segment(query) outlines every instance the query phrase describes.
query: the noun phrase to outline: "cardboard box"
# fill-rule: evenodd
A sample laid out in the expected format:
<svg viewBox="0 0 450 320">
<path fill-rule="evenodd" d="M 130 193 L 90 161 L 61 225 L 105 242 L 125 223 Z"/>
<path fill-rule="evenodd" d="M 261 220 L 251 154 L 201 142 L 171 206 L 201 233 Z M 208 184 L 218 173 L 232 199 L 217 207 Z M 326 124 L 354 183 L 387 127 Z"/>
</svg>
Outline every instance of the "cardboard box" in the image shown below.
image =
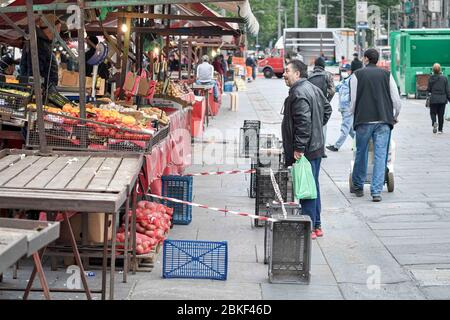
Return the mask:
<svg viewBox="0 0 450 320">
<path fill-rule="evenodd" d="M 79 85 L 79 75 L 78 73 L 74 71 L 62 70 L 61 75 L 59 81 L 59 86 L 64 87 L 78 87 Z"/>
<path fill-rule="evenodd" d="M 75 88 L 79 87 L 79 72 L 64 70 L 64 68 L 61 72 L 59 80 L 59 87 L 68 87 Z M 97 78 L 96 89 L 96 95 L 101 96 L 105 94 L 106 80 L 101 78 Z M 90 92 L 92 89 L 92 77 L 86 77 L 86 91 Z"/>
<path fill-rule="evenodd" d="M 104 223 L 104 213 L 88 213 L 88 244 L 99 243 L 103 243 Z M 81 241 L 83 236 L 82 231 L 82 214 L 76 214 L 70 218 L 71 225 L 76 241 Z M 63 221 L 60 228 L 60 236 L 59 241 L 65 243 L 70 243 L 70 239 L 68 227 Z M 109 224 L 108 229 L 108 240 L 112 240 L 112 216 L 108 215 Z"/>
</svg>

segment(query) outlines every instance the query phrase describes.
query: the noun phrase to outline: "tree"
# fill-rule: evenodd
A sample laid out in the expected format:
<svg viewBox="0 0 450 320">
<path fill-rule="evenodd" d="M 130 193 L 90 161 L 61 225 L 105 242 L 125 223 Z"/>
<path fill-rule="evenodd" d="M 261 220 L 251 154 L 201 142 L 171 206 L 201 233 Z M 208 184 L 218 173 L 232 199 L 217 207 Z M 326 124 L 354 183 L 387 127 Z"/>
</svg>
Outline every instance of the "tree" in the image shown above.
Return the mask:
<svg viewBox="0 0 450 320">
<path fill-rule="evenodd" d="M 278 0 L 249 0 L 254 14 L 260 25 L 260 29 L 258 39 L 260 45 L 263 49 L 268 46 L 271 40 L 277 40 L 278 12 L 277 13 Z M 304 28 L 313 28 L 317 26 L 318 0 L 299 0 L 299 27 Z M 332 4 L 336 7 L 328 11 L 328 27 L 332 28 L 336 28 L 340 27 L 341 10 L 340 9 L 340 1 L 322 0 L 322 4 Z M 355 28 L 356 8 L 356 0 L 344 0 L 345 27 L 350 28 Z M 400 4 L 401 0 L 373 0 L 368 2 L 368 5 L 378 5 L 381 9 L 382 15 L 386 15 L 388 8 Z M 287 13 L 288 27 L 294 27 L 294 0 L 281 0 L 281 6 L 284 7 Z M 249 47 L 254 49 L 256 42 L 256 37 L 250 35 L 248 38 Z M 282 12 L 282 28 L 284 28 L 284 12 Z"/>
</svg>

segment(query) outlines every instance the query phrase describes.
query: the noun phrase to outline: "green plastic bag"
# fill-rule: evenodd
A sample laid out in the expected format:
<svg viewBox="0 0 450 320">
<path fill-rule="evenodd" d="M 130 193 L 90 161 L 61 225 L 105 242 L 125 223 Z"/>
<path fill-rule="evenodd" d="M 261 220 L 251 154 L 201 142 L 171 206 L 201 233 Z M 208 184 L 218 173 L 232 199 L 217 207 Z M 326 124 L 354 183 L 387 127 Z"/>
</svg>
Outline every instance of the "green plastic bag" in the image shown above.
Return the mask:
<svg viewBox="0 0 450 320">
<path fill-rule="evenodd" d="M 300 200 L 305 199 L 317 199 L 317 190 L 315 180 L 312 171 L 311 165 L 304 155 L 302 157 L 293 164 L 292 168 L 293 186 L 294 194 L 295 198 Z"/>
<path fill-rule="evenodd" d="M 447 103 L 445 111 L 445 115 L 444 116 L 445 120 L 450 121 L 450 103 Z"/>
</svg>

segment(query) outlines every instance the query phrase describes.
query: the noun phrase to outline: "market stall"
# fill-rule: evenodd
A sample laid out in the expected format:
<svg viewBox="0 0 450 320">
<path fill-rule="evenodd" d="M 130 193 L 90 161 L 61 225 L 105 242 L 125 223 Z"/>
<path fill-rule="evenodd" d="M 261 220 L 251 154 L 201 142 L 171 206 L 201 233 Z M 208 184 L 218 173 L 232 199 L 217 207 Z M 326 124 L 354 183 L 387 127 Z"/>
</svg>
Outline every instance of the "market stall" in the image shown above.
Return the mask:
<svg viewBox="0 0 450 320">
<path fill-rule="evenodd" d="M 104 232 L 103 255 L 102 286 L 101 291 L 91 291 L 101 293 L 104 300 L 106 293 L 106 265 L 108 256 L 111 255 L 110 290 L 110 299 L 114 299 L 114 286 L 116 247 L 115 236 L 119 210 L 125 202 L 129 208 L 129 200 L 143 161 L 141 155 L 126 155 L 120 156 L 111 154 L 70 152 L 53 152 L 48 155 L 42 155 L 37 151 L 15 150 L 2 150 L 0 154 L 0 208 L 68 212 L 81 212 L 94 213 L 99 212 L 112 215 L 112 234 L 111 247 L 108 246 L 107 225 Z M 78 248 L 74 240 L 72 244 L 77 257 Z M 128 239 L 125 239 L 125 247 L 128 247 Z M 79 262 L 79 266 L 83 271 L 83 266 Z M 107 216 L 104 223 L 108 222 Z M 123 254 L 128 255 L 128 250 Z"/>
<path fill-rule="evenodd" d="M 23 129 L 15 137 L 26 137 L 24 143 L 29 150 L 0 150 L 0 194 L 1 208 L 58 212 L 64 215 L 64 225 L 68 225 L 69 238 L 79 266 L 84 267 L 80 257 L 90 257 L 90 250 L 84 237 L 79 245 L 73 234 L 68 212 L 83 213 L 83 225 L 87 225 L 86 214 L 104 214 L 103 244 L 102 289 L 90 291 L 106 297 L 106 284 L 107 258 L 111 259 L 110 298 L 114 298 L 115 257 L 124 258 L 123 279 L 126 283 L 130 254 L 134 265 L 142 237 L 136 231 L 138 224 L 137 197 L 149 193 L 161 195 L 161 178 L 165 175 L 181 175 L 191 160 L 191 136 L 200 136 L 209 116 L 217 115 L 221 102 L 213 100 L 212 87 L 201 88 L 194 85 L 193 66 L 202 50 L 206 53 L 209 41 L 228 35 L 234 38 L 241 35 L 238 24 L 245 21 L 241 18 L 221 17 L 202 4 L 185 1 L 178 5 L 178 15 L 172 12 L 171 5 L 178 1 L 167 1 L 160 14 L 154 11 L 155 1 L 115 1 L 111 7 L 136 6 L 134 10 L 114 12 L 110 9 L 101 9 L 102 19 L 94 9 L 103 7 L 93 1 L 33 1 L 14 1 L 11 5 L 0 8 L 0 38 L 14 45 L 26 43 L 30 48 L 33 76 L 26 79 L 24 84 L 14 88 L 0 83 L 0 96 L 5 98 L 6 104 L 1 105 L 0 133 L 2 123 L 20 123 Z M 36 30 L 38 17 L 55 35 L 54 45 L 58 44 L 77 62 L 77 71 L 68 70 L 68 64 L 60 64 L 60 78 L 57 86 L 42 88 L 39 81 L 32 81 L 40 78 Z M 76 3 L 83 9 L 78 26 L 69 33 L 69 39 L 62 39 L 56 30 L 56 25 L 45 18 L 47 12 L 62 16 L 70 3 Z M 172 48 L 188 58 L 185 70 L 169 71 L 168 60 Z M 100 65 L 106 61 L 111 64 L 116 73 L 111 79 L 96 77 Z M 145 52 L 143 37 L 149 34 L 158 38 L 158 50 Z M 167 233 L 166 222 L 158 235 L 145 241 L 146 248 L 158 245 Z M 46 255 L 68 254 L 55 244 L 46 249 Z M 101 35 L 104 41 L 97 45 L 84 37 L 86 31 L 91 36 Z M 85 55 L 85 41 L 96 53 L 88 60 Z M 119 210 L 124 208 L 123 224 L 118 234 Z M 94 66 L 93 78 L 87 77 L 86 68 L 90 65 Z M 108 236 L 108 216 L 112 216 L 112 236 Z M 222 78 L 218 76 L 217 81 L 221 96 Z M 170 210 L 158 207 L 160 212 L 168 214 Z"/>
</svg>

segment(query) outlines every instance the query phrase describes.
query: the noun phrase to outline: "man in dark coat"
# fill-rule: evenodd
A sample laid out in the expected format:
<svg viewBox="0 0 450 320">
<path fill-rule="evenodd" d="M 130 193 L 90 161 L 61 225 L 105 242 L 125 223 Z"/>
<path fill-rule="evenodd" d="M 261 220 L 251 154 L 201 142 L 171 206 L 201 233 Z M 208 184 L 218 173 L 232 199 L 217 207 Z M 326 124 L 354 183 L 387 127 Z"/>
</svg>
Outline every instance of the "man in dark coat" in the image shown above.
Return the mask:
<svg viewBox="0 0 450 320">
<path fill-rule="evenodd" d="M 325 61 L 323 57 L 318 57 L 315 61 L 315 65 L 313 71 L 309 74 L 308 81 L 312 83 L 320 89 L 330 103 L 335 94 L 335 88 L 333 76 L 331 73 L 325 70 Z M 325 125 L 323 129 L 324 139 L 324 143 L 326 143 L 327 129 Z M 323 158 L 328 157 L 324 153 Z"/>
<path fill-rule="evenodd" d="M 307 81 L 307 66 L 299 60 L 293 59 L 288 64 L 285 69 L 284 78 L 288 87 L 290 87 L 289 94 L 284 103 L 284 115 L 281 129 L 286 165 L 290 166 L 297 160 L 304 156 L 310 161 L 317 188 L 317 199 L 305 200 L 300 200 L 302 208 L 304 214 L 308 214 L 311 218 L 313 225 L 312 239 L 323 235 L 320 218 L 321 206 L 319 182 L 319 175 L 321 159 L 324 154 L 324 146 L 323 127 L 328 121 L 332 112 L 331 106 L 321 90 L 314 85 Z"/>
<path fill-rule="evenodd" d="M 58 67 L 56 58 L 53 52 L 53 40 L 54 36 L 51 30 L 40 20 L 39 19 L 36 30 L 38 49 L 38 55 L 40 75 L 43 79 L 43 83 L 45 88 L 49 87 L 51 84 L 58 85 Z M 20 77 L 29 77 L 33 76 L 32 67 L 31 50 L 28 42 L 26 43 L 22 51 L 22 55 L 20 63 Z M 61 26 L 61 22 L 52 15 L 47 17 L 48 22 L 54 25 L 57 32 L 60 32 Z"/>
</svg>

